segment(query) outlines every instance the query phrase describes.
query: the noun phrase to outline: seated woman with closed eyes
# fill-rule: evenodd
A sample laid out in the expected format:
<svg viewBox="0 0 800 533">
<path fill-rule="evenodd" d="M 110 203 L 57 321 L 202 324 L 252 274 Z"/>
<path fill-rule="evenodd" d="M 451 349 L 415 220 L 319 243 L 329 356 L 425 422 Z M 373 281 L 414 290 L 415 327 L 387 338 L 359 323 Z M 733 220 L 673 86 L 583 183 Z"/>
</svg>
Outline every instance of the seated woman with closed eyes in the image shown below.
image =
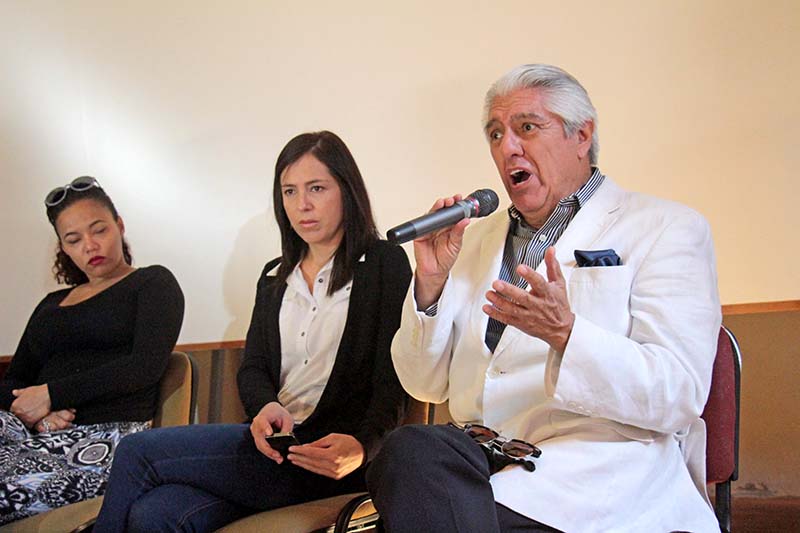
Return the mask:
<svg viewBox="0 0 800 533">
<path fill-rule="evenodd" d="M 48 218 L 59 238 L 54 270 L 57 280 L 69 287 L 49 294 L 35 307 L 4 378 L 0 382 L 0 525 L 103 493 L 117 444 L 122 437 L 150 427 L 158 399 L 158 386 L 182 324 L 184 305 L 182 292 L 173 275 L 161 265 L 135 269 L 124 234 L 124 224 L 111 200 L 94 178 L 84 176 L 52 191 L 45 199 Z"/>
<path fill-rule="evenodd" d="M 379 240 L 364 182 L 349 150 L 339 137 L 326 131 L 301 135 L 291 140 L 277 158 L 273 186 L 273 207 L 281 234 L 282 256 L 267 263 L 258 281 L 255 304 L 246 343 L 244 359 L 238 375 L 239 393 L 251 424 L 215 424 L 159 429 L 134 435 L 121 444 L 102 509 L 93 532 L 211 531 L 254 512 L 365 490 L 364 465 L 376 454 L 386 436 L 400 421 L 408 399 L 396 376 L 390 357 L 390 343 L 400 321 L 400 311 L 412 273 L 404 249 Z M 293 431 L 298 441 L 284 457 L 270 436 Z"/>
</svg>

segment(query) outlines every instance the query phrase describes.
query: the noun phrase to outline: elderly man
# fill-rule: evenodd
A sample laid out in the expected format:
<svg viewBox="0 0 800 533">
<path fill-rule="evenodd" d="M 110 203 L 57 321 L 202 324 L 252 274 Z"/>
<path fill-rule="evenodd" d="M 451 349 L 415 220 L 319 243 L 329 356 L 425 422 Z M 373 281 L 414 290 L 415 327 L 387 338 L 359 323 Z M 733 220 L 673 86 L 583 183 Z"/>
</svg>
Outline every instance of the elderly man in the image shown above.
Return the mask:
<svg viewBox="0 0 800 533">
<path fill-rule="evenodd" d="M 486 96 L 485 134 L 512 207 L 468 226 L 468 220 L 415 241 L 416 269 L 392 352 L 398 376 L 410 395 L 435 404 L 449 399 L 450 413 L 461 426 L 410 426 L 394 431 L 368 472 L 368 484 L 388 532 L 597 531 L 719 531 L 705 494 L 704 473 L 705 429 L 700 417 L 709 391 L 717 335 L 721 319 L 712 240 L 707 222 L 697 213 L 681 205 L 623 190 L 597 168 L 598 141 L 596 112 L 583 86 L 565 71 L 549 65 L 524 65 L 509 72 L 493 85 Z M 455 197 L 435 202 L 434 210 L 460 199 Z M 475 441 L 493 437 L 492 429 L 501 437 L 480 446 Z"/>
</svg>

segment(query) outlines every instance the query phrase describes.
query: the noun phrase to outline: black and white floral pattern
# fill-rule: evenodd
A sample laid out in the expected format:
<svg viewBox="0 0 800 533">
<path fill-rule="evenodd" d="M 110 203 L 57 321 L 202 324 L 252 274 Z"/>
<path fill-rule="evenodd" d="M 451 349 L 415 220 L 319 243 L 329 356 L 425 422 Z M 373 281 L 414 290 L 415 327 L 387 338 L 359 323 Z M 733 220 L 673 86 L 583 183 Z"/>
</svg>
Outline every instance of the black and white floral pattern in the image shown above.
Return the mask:
<svg viewBox="0 0 800 533">
<path fill-rule="evenodd" d="M 6 411 L 0 410 L 0 525 L 4 524 L 68 504 L 99 496 L 104 493 L 115 449 L 122 436 L 150 428 L 150 422 L 121 422 L 76 426 L 67 429 L 45 433 L 31 433 L 17 417 Z"/>
</svg>

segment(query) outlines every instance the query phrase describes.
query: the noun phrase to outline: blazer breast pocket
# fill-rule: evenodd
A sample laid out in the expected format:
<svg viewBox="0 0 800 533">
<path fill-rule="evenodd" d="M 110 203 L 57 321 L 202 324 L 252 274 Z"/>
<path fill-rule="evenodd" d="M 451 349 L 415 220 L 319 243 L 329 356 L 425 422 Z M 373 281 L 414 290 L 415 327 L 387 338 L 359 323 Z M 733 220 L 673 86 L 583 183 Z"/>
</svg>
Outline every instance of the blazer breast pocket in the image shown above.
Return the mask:
<svg viewBox="0 0 800 533">
<path fill-rule="evenodd" d="M 571 273 L 568 283 L 568 294 L 572 311 L 598 325 L 617 333 L 624 334 L 628 333 L 630 322 L 630 298 L 632 278 L 632 271 L 627 264 L 618 266 L 588 267 L 575 268 Z"/>
</svg>

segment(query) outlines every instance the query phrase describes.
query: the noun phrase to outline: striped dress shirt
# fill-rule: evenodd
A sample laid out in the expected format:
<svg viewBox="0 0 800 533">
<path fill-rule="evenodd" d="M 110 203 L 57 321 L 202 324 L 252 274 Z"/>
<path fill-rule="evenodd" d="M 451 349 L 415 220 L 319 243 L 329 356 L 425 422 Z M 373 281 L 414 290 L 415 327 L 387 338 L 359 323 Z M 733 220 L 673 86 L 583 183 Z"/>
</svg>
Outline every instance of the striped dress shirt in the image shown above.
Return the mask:
<svg viewBox="0 0 800 533">
<path fill-rule="evenodd" d="M 553 212 L 544 224 L 538 230 L 528 225 L 513 204 L 508 210 L 510 225 L 505 244 L 499 279 L 524 289 L 528 283 L 516 272 L 517 265 L 524 264 L 535 270 L 544 258 L 545 250 L 556 243 L 578 211 L 585 204 L 604 181 L 605 177 L 598 168 L 594 167 L 591 176 L 575 193 L 560 200 Z M 485 336 L 485 344 L 493 353 L 507 325 L 490 317 Z"/>
</svg>

